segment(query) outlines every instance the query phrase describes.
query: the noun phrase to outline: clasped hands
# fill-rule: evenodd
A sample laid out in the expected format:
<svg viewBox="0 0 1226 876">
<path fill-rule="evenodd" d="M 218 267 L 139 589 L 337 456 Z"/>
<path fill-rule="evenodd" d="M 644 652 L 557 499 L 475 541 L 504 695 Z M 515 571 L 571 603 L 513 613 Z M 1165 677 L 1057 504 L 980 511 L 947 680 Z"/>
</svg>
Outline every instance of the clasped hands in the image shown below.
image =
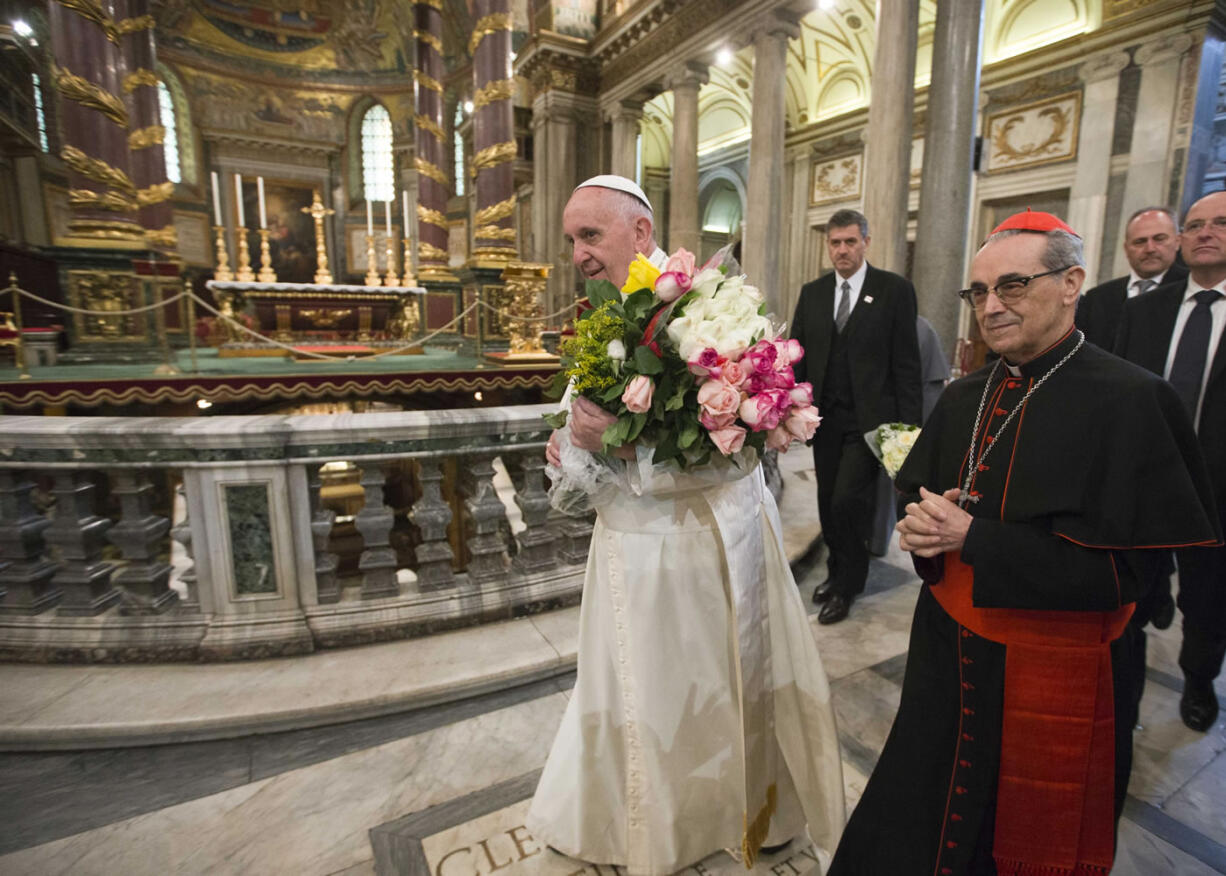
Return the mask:
<svg viewBox="0 0 1226 876">
<path fill-rule="evenodd" d="M 602 437 L 604 430 L 617 421 L 617 417 L 601 408 L 586 398 L 579 396 L 573 401 L 568 422 L 570 430 L 570 440 L 575 446 L 592 453 L 603 453 L 603 442 Z M 561 466 L 558 432 L 556 430 L 551 434 L 546 450 L 547 461 L 552 465 Z M 614 455 L 624 459 L 634 459 L 635 449 L 629 445 L 623 445 L 614 449 Z"/>
<path fill-rule="evenodd" d="M 961 550 L 972 520 L 972 516 L 956 504 L 960 491 L 956 486 L 939 495 L 920 487 L 920 501 L 907 504 L 904 516 L 895 527 L 900 536 L 900 548 L 922 557 L 931 557 L 950 551 Z"/>
</svg>

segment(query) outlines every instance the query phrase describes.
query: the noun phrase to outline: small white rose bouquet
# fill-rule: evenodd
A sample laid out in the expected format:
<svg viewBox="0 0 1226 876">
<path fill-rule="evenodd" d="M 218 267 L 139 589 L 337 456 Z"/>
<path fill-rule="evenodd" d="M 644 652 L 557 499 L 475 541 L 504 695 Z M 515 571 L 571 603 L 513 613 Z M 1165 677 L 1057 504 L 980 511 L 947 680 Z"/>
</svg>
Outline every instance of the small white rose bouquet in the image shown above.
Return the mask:
<svg viewBox="0 0 1226 876">
<path fill-rule="evenodd" d="M 890 478 L 895 478 L 921 431 L 919 426 L 902 423 L 885 423 L 866 433 L 864 437 L 870 449 L 881 464 Z"/>
</svg>

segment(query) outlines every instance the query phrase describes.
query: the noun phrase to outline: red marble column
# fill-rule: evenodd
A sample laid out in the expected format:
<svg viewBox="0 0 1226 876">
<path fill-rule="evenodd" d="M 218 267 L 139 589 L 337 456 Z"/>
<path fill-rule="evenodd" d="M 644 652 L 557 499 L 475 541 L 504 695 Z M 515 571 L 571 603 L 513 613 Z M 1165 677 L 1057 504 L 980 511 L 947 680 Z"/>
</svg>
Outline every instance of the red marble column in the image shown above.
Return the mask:
<svg viewBox="0 0 1226 876">
<path fill-rule="evenodd" d="M 414 12 L 417 64 L 414 74 L 416 98 L 416 149 L 415 166 L 418 177 L 418 273 L 423 279 L 440 278 L 452 279 L 448 267 L 448 229 L 446 223 L 447 203 L 451 193 L 450 175 L 446 171 L 448 151 L 444 139 L 442 81 L 445 75 L 442 53 L 442 23 L 441 0 L 425 0 L 414 5 Z"/>
<path fill-rule="evenodd" d="M 48 14 L 55 68 L 53 74 L 57 95 L 63 147 L 60 154 L 70 171 L 71 236 L 101 243 L 143 245 L 144 235 L 136 217 L 136 187 L 132 179 L 127 138 L 130 127 L 130 116 L 121 87 L 128 68 L 119 46 L 120 35 L 108 8 L 88 7 L 92 14 L 66 7 L 59 2 L 48 3 Z"/>
<path fill-rule="evenodd" d="M 141 207 L 138 213 L 138 220 L 149 236 L 150 242 L 166 249 L 176 249 L 171 201 L 174 185 L 167 180 L 163 145 L 165 130 L 160 119 L 160 111 L 153 18 L 149 13 L 149 0 L 125 0 L 128 16 L 118 22 L 121 33 L 119 43 L 129 69 L 122 84 L 130 120 L 129 139 L 131 175 Z"/>
<path fill-rule="evenodd" d="M 474 96 L 474 166 L 476 170 L 476 213 L 474 219 L 475 255 L 478 261 L 507 261 L 517 257 L 516 235 L 513 224 L 515 200 L 513 166 L 516 154 L 513 115 L 511 66 L 511 17 L 509 0 L 476 0 L 474 9 L 477 19 L 470 42 L 473 58 Z"/>
</svg>

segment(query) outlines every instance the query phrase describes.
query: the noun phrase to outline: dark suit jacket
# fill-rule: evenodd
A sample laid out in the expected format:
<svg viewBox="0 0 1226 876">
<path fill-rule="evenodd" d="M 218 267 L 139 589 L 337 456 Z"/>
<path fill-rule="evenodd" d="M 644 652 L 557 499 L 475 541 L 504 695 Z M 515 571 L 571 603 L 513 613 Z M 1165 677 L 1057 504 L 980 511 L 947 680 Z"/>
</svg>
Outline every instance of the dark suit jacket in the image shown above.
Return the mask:
<svg viewBox="0 0 1226 876">
<path fill-rule="evenodd" d="M 1187 291 L 1187 278 L 1185 277 L 1124 302 L 1114 349 L 1115 354 L 1142 366 L 1159 375 L 1163 375 L 1179 308 Z M 1226 337 L 1219 344 L 1212 361 L 1209 381 L 1205 387 L 1197 433 L 1206 462 L 1220 514 L 1226 512 Z"/>
<path fill-rule="evenodd" d="M 1106 282 L 1087 291 L 1079 301 L 1076 313 L 1076 325 L 1085 335 L 1087 340 L 1108 351 L 1113 349 L 1120 318 L 1127 297 L 1127 290 L 1130 274 Z M 1163 277 L 1164 285 L 1182 280 L 1187 276 L 1187 269 L 1175 262 Z"/>
<path fill-rule="evenodd" d="M 857 425 L 864 432 L 887 422 L 921 423 L 922 413 L 921 371 L 916 326 L 916 296 L 912 284 L 903 277 L 869 266 L 859 298 L 844 328 L 846 339 Z M 835 275 L 834 271 L 802 287 L 790 334 L 805 348 L 805 357 L 793 368 L 797 381 L 811 382 L 815 402 L 820 401 L 834 332 Z"/>
</svg>

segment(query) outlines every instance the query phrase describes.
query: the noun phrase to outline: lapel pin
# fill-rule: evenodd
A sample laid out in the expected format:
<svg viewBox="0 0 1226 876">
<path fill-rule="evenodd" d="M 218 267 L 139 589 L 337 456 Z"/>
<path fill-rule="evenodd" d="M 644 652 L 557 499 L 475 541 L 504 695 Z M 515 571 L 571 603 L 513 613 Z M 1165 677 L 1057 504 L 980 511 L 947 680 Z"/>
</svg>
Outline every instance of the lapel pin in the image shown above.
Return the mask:
<svg viewBox="0 0 1226 876">
<path fill-rule="evenodd" d="M 867 303 L 871 304 L 873 301 L 873 297 L 871 296 L 865 296 L 864 300 L 866 304 Z"/>
</svg>

